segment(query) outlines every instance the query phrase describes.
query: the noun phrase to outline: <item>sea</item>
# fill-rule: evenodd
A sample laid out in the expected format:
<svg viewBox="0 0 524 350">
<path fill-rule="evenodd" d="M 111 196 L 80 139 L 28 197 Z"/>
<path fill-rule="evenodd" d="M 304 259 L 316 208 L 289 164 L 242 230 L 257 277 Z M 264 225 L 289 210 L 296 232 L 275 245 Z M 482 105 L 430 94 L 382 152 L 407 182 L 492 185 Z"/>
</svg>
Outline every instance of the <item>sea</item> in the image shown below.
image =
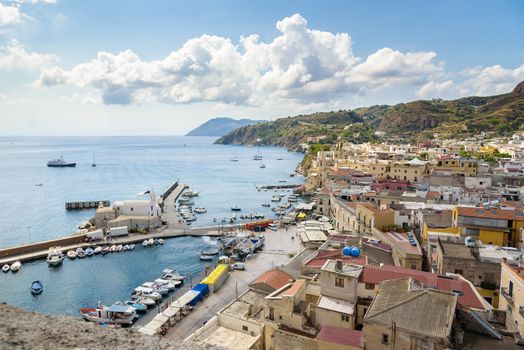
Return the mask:
<svg viewBox="0 0 524 350">
<path fill-rule="evenodd" d="M 189 184 L 192 190 L 200 192 L 200 196 L 194 198 L 195 206 L 206 207 L 207 213 L 199 215 L 193 227 L 207 227 L 232 216 L 231 207 L 238 206 L 243 210 L 239 213 L 260 213 L 274 219 L 274 214 L 270 209 L 262 207 L 262 203 L 269 203 L 274 191 L 257 191 L 256 186 L 274 184 L 301 184 L 304 178 L 290 176 L 304 155 L 276 147 L 250 147 L 212 144 L 216 138 L 204 137 L 132 137 L 0 137 L 0 248 L 4 248 L 69 235 L 78 229 L 79 225 L 94 216 L 94 210 L 65 211 L 65 201 L 120 200 L 145 198 L 143 192 L 151 190 L 158 196 L 175 181 Z M 159 277 L 165 268 L 175 269 L 188 276 L 199 276 L 207 264 L 199 260 L 200 250 L 218 244 L 214 239 L 206 237 L 181 237 L 166 240 L 164 245 L 146 248 L 140 245 L 133 251 L 66 261 L 59 268 L 49 268 L 45 261 L 25 262 L 18 273 L 0 273 L 0 301 L 30 310 L 46 313 L 78 316 L 78 308 L 128 299 L 136 286 Z M 47 161 L 61 156 L 68 162 L 77 162 L 75 168 L 50 168 L 46 166 Z M 33 280 L 41 280 L 45 291 L 38 297 L 31 296 L 30 287 Z M 263 161 L 254 161 L 253 156 L 260 151 L 263 156 Z M 234 156 L 239 162 L 230 161 Z"/>
</svg>

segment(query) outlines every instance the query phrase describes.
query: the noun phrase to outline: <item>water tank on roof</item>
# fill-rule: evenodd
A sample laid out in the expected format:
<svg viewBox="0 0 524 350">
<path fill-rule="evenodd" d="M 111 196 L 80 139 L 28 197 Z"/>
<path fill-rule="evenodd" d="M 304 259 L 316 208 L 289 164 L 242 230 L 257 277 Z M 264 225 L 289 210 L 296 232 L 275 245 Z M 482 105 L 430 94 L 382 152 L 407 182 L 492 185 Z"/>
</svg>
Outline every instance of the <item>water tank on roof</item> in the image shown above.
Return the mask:
<svg viewBox="0 0 524 350">
<path fill-rule="evenodd" d="M 345 246 L 342 250 L 342 254 L 345 256 L 351 256 L 351 250 L 352 248 L 348 246 Z"/>
<path fill-rule="evenodd" d="M 358 257 L 360 254 L 360 249 L 358 247 L 355 247 L 351 248 L 350 256 L 351 255 L 353 257 Z"/>
</svg>

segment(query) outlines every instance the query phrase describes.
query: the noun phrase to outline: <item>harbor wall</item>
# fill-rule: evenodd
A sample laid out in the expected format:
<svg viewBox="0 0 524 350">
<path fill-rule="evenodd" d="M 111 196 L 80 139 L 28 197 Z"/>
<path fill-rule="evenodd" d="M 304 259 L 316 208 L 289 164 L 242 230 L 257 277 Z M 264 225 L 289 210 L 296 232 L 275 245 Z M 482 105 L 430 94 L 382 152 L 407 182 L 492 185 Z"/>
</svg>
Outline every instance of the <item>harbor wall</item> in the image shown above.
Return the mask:
<svg viewBox="0 0 524 350">
<path fill-rule="evenodd" d="M 0 250 L 0 259 L 3 258 L 20 255 L 33 253 L 39 251 L 47 250 L 51 247 L 58 246 L 64 246 L 77 244 L 82 243 L 88 237 L 84 234 L 79 235 L 64 237 L 62 238 L 44 241 L 20 246 L 3 249 Z"/>
</svg>

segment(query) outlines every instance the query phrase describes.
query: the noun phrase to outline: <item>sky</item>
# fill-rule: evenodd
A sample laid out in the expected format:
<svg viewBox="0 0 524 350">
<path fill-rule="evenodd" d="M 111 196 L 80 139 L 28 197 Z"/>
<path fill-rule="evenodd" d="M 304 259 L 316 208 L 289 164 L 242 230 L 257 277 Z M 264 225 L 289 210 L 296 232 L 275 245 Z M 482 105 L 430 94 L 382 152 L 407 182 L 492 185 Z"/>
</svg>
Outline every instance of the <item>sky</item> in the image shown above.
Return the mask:
<svg viewBox="0 0 524 350">
<path fill-rule="evenodd" d="M 443 98 L 448 99 L 473 95 L 490 95 L 508 92 L 519 82 L 524 80 L 524 1 L 445 0 L 435 1 L 298 1 L 276 0 L 224 1 L 56 0 L 0 0 L 0 135 L 181 135 L 211 118 L 221 116 L 270 120 L 305 113 L 346 109 L 378 104 L 392 104 L 420 99 Z"/>
</svg>

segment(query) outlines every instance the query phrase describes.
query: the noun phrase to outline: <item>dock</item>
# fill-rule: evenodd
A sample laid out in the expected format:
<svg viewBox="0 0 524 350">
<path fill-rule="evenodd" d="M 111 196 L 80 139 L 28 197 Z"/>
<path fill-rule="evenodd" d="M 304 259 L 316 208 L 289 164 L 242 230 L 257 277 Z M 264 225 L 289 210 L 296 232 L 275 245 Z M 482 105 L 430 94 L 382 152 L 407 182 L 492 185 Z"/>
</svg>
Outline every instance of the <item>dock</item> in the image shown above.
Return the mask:
<svg viewBox="0 0 524 350">
<path fill-rule="evenodd" d="M 75 210 L 92 209 L 96 209 L 101 205 L 105 207 L 109 207 L 110 205 L 110 201 L 108 200 L 101 200 L 99 201 L 84 201 L 66 202 L 65 205 L 65 209 L 68 210 Z"/>
<path fill-rule="evenodd" d="M 303 185 L 291 184 L 279 184 L 277 185 L 269 185 L 257 186 L 257 189 L 270 189 L 268 190 L 275 189 L 293 189 L 301 187 Z"/>
</svg>

